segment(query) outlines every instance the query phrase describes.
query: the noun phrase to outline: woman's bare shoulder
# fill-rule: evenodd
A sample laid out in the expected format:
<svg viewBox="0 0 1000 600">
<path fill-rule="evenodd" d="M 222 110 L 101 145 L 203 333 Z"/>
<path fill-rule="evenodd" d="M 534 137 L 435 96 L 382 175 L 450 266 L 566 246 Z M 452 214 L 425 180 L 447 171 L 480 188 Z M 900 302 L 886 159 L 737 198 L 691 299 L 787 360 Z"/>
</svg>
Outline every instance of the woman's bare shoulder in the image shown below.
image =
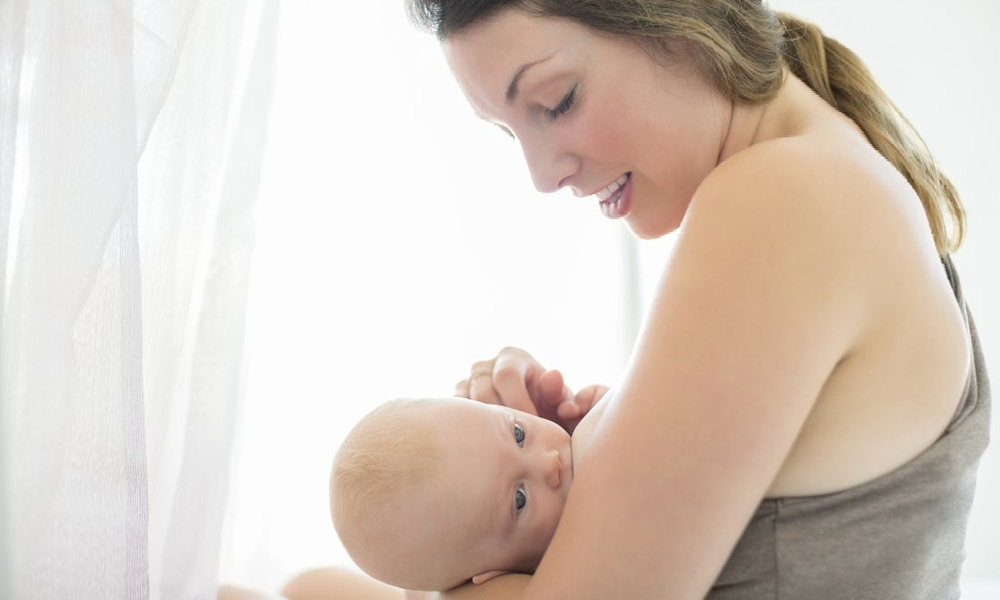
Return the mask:
<svg viewBox="0 0 1000 600">
<path fill-rule="evenodd" d="M 806 208 L 824 209 L 823 201 L 842 207 L 862 203 L 858 191 L 864 194 L 909 195 L 913 192 L 897 171 L 863 139 L 848 135 L 830 135 L 812 134 L 779 138 L 756 144 L 734 155 L 719 165 L 703 182 L 694 201 L 713 195 L 720 195 L 736 201 L 757 192 L 767 192 L 757 201 L 769 199 L 778 203 L 812 201 Z"/>
<path fill-rule="evenodd" d="M 803 136 L 775 139 L 751 147 L 724 161 L 708 176 L 696 192 L 679 231 L 677 246 L 695 246 L 687 256 L 693 268 L 718 267 L 708 263 L 720 255 L 708 250 L 730 251 L 749 258 L 755 254 L 789 262 L 788 266 L 804 265 L 830 286 L 849 286 L 861 293 L 870 290 L 866 280 L 872 268 L 871 257 L 877 255 L 888 239 L 900 239 L 927 227 L 920 201 L 902 176 L 866 142 L 846 136 Z M 787 276 L 796 277 L 791 269 Z"/>
<path fill-rule="evenodd" d="M 758 144 L 740 152 L 720 164 L 698 188 L 679 229 L 670 268 L 725 274 L 737 263 L 738 271 L 752 277 L 755 270 L 767 271 L 778 280 L 807 282 L 819 288 L 856 286 L 868 252 L 878 246 L 881 233 L 873 229 L 871 198 L 891 196 L 892 176 L 885 176 L 877 154 L 869 155 L 863 147 L 853 147 L 840 141 L 823 148 L 816 138 L 782 138 Z M 748 277 L 737 277 L 734 282 L 747 281 Z"/>
</svg>

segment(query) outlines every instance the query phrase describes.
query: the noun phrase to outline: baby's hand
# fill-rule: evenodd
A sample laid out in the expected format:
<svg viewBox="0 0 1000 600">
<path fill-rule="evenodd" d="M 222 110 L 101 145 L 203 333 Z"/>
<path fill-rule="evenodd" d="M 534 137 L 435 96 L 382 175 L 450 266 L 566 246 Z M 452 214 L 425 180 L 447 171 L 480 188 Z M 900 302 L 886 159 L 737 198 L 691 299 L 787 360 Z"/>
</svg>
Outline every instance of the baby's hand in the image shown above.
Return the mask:
<svg viewBox="0 0 1000 600">
<path fill-rule="evenodd" d="M 539 379 L 535 404 L 539 409 L 539 415 L 549 419 L 559 424 L 571 434 L 580 422 L 600 400 L 607 392 L 609 388 L 603 385 L 595 384 L 583 388 L 575 394 L 564 383 L 562 374 L 557 370 L 549 370 L 542 374 Z"/>
<path fill-rule="evenodd" d="M 602 399 L 609 389 L 608 387 L 600 384 L 594 384 L 583 388 L 575 394 L 573 401 L 560 404 L 557 408 L 560 418 L 567 420 L 575 418 L 578 420 L 583 418 Z"/>
<path fill-rule="evenodd" d="M 608 387 L 600 385 L 588 386 L 575 395 L 565 384 L 561 372 L 545 368 L 526 352 L 517 348 L 508 347 L 501 350 L 494 359 L 474 363 L 468 378 L 457 383 L 454 395 L 492 404 L 498 404 L 545 418 L 557 423 L 571 433 L 580 421 L 607 391 Z"/>
</svg>

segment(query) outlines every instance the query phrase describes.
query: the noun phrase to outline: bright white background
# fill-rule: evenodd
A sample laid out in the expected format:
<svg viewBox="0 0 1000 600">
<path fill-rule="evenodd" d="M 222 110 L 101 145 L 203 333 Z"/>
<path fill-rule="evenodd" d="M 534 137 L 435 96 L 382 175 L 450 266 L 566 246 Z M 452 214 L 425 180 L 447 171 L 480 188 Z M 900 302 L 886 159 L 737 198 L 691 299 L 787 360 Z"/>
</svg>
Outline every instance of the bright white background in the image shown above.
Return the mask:
<svg viewBox="0 0 1000 600">
<path fill-rule="evenodd" d="M 670 239 L 641 244 L 638 253 L 622 226 L 602 218 L 594 203 L 563 193 L 543 197 L 534 192 L 514 142 L 473 116 L 450 77 L 434 38 L 412 30 L 399 2 L 329 2 L 325 0 L 285 0 L 281 14 L 277 79 L 257 219 L 258 231 L 250 293 L 246 401 L 231 488 L 221 578 L 273 590 L 294 573 L 320 564 L 348 563 L 329 522 L 325 497 L 330 459 L 351 425 L 375 404 L 396 396 L 447 395 L 473 359 L 487 357 L 506 344 L 526 347 L 547 365 L 563 368 L 571 386 L 613 381 L 625 360 L 640 308 Z M 956 258 L 995 379 L 1000 380 L 1000 279 L 994 262 L 1000 257 L 1000 189 L 997 110 L 1000 44 L 993 28 L 1000 23 L 1000 5 L 987 0 L 908 0 L 775 0 L 772 5 L 812 20 L 863 56 L 885 89 L 915 123 L 967 202 L 970 227 L 967 243 Z M 994 445 L 982 464 L 980 490 L 970 530 L 967 576 L 1000 578 L 1000 516 L 994 507 L 1000 506 L 1000 453 Z M 632 286 L 629 269 L 638 269 L 646 283 Z"/>
</svg>

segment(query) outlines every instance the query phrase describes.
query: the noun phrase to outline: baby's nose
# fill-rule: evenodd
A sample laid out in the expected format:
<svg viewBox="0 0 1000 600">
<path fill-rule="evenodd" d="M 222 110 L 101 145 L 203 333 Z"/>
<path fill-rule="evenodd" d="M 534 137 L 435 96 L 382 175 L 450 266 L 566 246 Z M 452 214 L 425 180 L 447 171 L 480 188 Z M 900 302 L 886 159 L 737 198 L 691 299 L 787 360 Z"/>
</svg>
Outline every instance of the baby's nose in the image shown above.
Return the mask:
<svg viewBox="0 0 1000 600">
<path fill-rule="evenodd" d="M 553 449 L 545 452 L 543 458 L 543 471 L 546 484 L 553 489 L 558 489 L 561 483 L 561 458 L 558 450 Z"/>
</svg>

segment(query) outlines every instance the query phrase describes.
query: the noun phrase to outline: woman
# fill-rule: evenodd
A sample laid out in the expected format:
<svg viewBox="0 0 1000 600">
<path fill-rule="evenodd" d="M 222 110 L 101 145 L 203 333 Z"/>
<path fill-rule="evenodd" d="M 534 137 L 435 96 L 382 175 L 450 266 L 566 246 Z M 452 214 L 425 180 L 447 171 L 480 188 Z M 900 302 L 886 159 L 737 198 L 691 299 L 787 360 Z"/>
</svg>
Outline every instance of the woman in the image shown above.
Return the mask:
<svg viewBox="0 0 1000 600">
<path fill-rule="evenodd" d="M 534 576 L 510 575 L 450 591 L 445 597 L 555 599 L 957 598 L 965 529 L 978 459 L 988 442 L 988 388 L 976 337 L 948 256 L 961 242 L 965 220 L 960 200 L 917 136 L 850 51 L 809 25 L 752 0 L 647 0 L 553 1 L 410 0 L 412 15 L 440 38 L 450 68 L 475 111 L 519 141 L 536 187 L 545 193 L 567 187 L 579 196 L 592 196 L 606 217 L 623 220 L 640 239 L 676 232 L 676 240 L 626 371 L 605 401 L 602 421 L 574 436 L 586 445 L 558 528 Z M 575 405 L 571 391 L 545 394 L 536 389 L 548 372 L 523 351 L 505 348 L 495 359 L 476 363 L 458 393 L 547 414 L 572 426 L 588 407 Z"/>
<path fill-rule="evenodd" d="M 949 278 L 948 254 L 959 245 L 964 226 L 961 202 L 916 135 L 850 52 L 809 25 L 752 0 L 563 2 L 539 0 L 508 2 L 413 0 L 413 14 L 440 37 L 449 65 L 475 111 L 518 139 L 538 190 L 569 188 L 579 196 L 594 195 L 604 215 L 623 219 L 638 237 L 678 236 L 633 355 L 589 441 L 556 534 L 537 572 L 513 597 L 538 598 L 848 598 L 957 598 L 964 531 L 977 461 L 988 439 L 987 392 L 980 359 Z M 501 352 L 491 378 L 475 377 L 470 384 L 477 399 L 521 404 L 507 392 L 542 369 L 521 352 Z"/>
</svg>

